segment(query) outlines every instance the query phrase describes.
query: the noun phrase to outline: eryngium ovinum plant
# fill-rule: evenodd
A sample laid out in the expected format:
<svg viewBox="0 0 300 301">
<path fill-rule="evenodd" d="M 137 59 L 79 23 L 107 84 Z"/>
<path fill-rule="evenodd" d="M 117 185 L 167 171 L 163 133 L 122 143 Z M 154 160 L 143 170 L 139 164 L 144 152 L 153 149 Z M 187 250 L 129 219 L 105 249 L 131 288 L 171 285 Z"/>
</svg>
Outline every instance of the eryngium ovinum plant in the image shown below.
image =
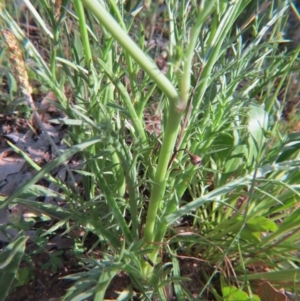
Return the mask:
<svg viewBox="0 0 300 301">
<path fill-rule="evenodd" d="M 161 7 L 156 3 L 147 3 L 149 10 L 140 10 L 131 2 L 125 7 L 122 2 L 91 0 L 24 2 L 40 28 L 48 38 L 49 55 L 47 60 L 43 59 L 3 6 L 1 13 L 6 25 L 24 47 L 24 55 L 32 60 L 30 66 L 39 82 L 55 94 L 59 102 L 58 106 L 69 118 L 51 121 L 68 125 L 68 135 L 64 138 L 70 147 L 41 169 L 26 158 L 37 171 L 33 178 L 4 201 L 1 206 L 18 203 L 39 211 L 58 221 L 47 233 L 55 232 L 60 226 L 66 229 L 65 235 L 79 228 L 83 231 L 82 244 L 89 233 L 93 233 L 96 238 L 93 246 L 84 252 L 80 259 L 87 271 L 68 277 L 76 281 L 65 296 L 65 300 L 103 300 L 109 284 L 121 273 L 130 279 L 127 286 L 119 288 L 120 298 L 130 300 L 134 295 L 149 301 L 157 296 L 159 300 L 170 300 L 174 295 L 177 300 L 192 299 L 182 267 L 188 258 L 197 265 L 197 279 L 201 279 L 199 290 L 192 296 L 201 301 L 210 291 L 209 300 L 235 300 L 235 294 L 244 300 L 257 300 L 255 284 L 260 280 L 267 280 L 293 292 L 299 280 L 299 205 L 299 133 L 285 134 L 279 131 L 282 104 L 288 100 L 290 82 L 299 65 L 298 56 L 299 48 L 289 52 L 285 51 L 284 28 L 289 10 L 289 1 L 274 1 L 268 6 L 258 1 L 245 0 L 227 1 L 166 1 Z M 158 9 L 164 17 L 163 27 L 167 37 L 167 71 L 164 75 L 154 61 L 145 38 L 149 16 L 154 27 Z M 70 186 L 51 176 L 51 171 L 61 164 L 66 164 L 75 153 L 81 161 L 82 169 L 74 171 L 69 170 L 70 177 L 78 172 L 82 177 L 82 184 Z M 146 130 L 145 115 L 154 105 L 160 115 L 161 129 L 151 134 Z M 65 203 L 63 207 L 36 202 L 35 198 L 53 193 Z M 43 177 L 61 188 L 59 194 L 36 183 Z M 66 98 L 65 88 L 71 89 L 73 100 Z"/>
</svg>

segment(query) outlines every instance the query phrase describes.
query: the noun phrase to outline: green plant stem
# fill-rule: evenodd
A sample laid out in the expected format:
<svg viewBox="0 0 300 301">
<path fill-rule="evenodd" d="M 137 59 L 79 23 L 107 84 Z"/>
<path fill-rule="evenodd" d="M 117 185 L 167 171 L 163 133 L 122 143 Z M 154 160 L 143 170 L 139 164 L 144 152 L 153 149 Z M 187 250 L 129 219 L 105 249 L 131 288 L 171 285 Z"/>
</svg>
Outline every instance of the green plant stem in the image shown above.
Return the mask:
<svg viewBox="0 0 300 301">
<path fill-rule="evenodd" d="M 134 107 L 129 95 L 126 89 L 119 80 L 113 72 L 113 71 L 108 68 L 110 67 L 107 67 L 106 63 L 101 60 L 99 60 L 99 62 L 101 66 L 105 71 L 119 91 L 122 96 L 123 101 L 130 115 L 131 119 L 131 120 L 138 135 L 137 135 L 143 142 L 146 141 L 146 137 L 142 122 L 137 115 L 137 114 Z"/>
<path fill-rule="evenodd" d="M 95 15 L 98 20 L 106 29 L 119 43 L 130 55 L 144 70 L 163 92 L 167 96 L 171 102 L 179 103 L 179 100 L 177 91 L 168 78 L 163 75 L 163 74 L 156 65 L 134 42 L 109 13 L 105 8 L 99 1 L 91 0 L 82 0 L 82 3 Z"/>
<path fill-rule="evenodd" d="M 132 59 L 128 52 L 125 53 L 126 64 L 128 71 L 128 75 L 133 98 L 136 98 L 136 93 L 137 87 L 134 74 L 133 68 Z M 109 1 L 112 9 L 116 16 L 117 20 L 124 31 L 127 31 L 126 26 L 123 20 L 123 18 L 121 14 L 115 1 L 113 0 L 111 0 Z"/>
<path fill-rule="evenodd" d="M 188 100 L 190 85 L 190 75 L 194 52 L 200 31 L 204 22 L 214 6 L 214 1 L 211 1 L 204 9 L 199 11 L 199 16 L 197 21 L 192 30 L 190 42 L 187 49 L 187 54 L 185 63 L 183 76 L 180 85 L 180 104 L 176 107 L 170 106 L 169 116 L 166 127 L 165 134 L 156 172 L 154 179 L 154 183 L 152 188 L 144 234 L 144 241 L 147 243 L 154 243 L 158 231 L 160 240 L 156 242 L 153 253 L 149 257 L 155 264 L 157 260 L 158 248 L 158 244 L 163 237 L 167 228 L 166 224 L 160 224 L 161 231 L 155 227 L 157 221 L 156 217 L 159 206 L 164 196 L 166 184 L 166 175 L 168 166 L 175 144 L 182 115 L 185 110 Z M 144 263 L 144 273 L 147 277 L 151 274 L 152 268 Z M 176 206 L 167 204 L 170 213 L 177 208 Z"/>
<path fill-rule="evenodd" d="M 215 2 L 216 1 L 210 1 L 209 3 L 205 5 L 205 7 L 199 10 L 198 18 L 196 23 L 192 30 L 191 35 L 190 41 L 187 49 L 187 53 L 185 62 L 184 66 L 184 70 L 181 82 L 180 83 L 180 99 L 186 103 L 187 102 L 190 88 L 191 72 L 192 63 L 194 55 L 195 48 L 198 40 L 199 34 L 202 28 L 202 26 L 211 12 L 214 6 Z"/>
<path fill-rule="evenodd" d="M 122 197 L 123 197 L 126 191 L 126 186 L 124 173 L 121 166 L 119 165 L 121 164 L 118 156 L 116 152 L 113 152 L 112 156 L 111 157 L 112 163 L 114 164 L 113 171 L 115 172 L 116 182 L 117 186 L 118 184 L 117 190 L 117 194 Z"/>
<path fill-rule="evenodd" d="M 211 39 L 211 43 L 205 53 L 204 58 L 204 62 L 205 64 L 202 72 L 201 81 L 197 90 L 194 104 L 194 108 L 198 108 L 207 88 L 211 73 L 216 62 L 222 54 L 221 48 L 226 37 L 228 33 L 231 29 L 237 17 L 242 10 L 248 5 L 251 0 L 247 0 L 243 1 L 237 1 L 230 6 L 222 17 L 222 19 L 217 29 L 212 29 L 210 35 L 213 34 L 213 39 L 209 36 L 209 40 Z M 218 24 L 212 24 L 216 26 Z"/>
<path fill-rule="evenodd" d="M 138 239 L 139 225 L 139 221 L 137 213 L 138 212 L 137 207 L 139 196 L 138 188 L 136 184 L 137 182 L 137 176 L 135 168 L 131 168 L 131 163 L 135 160 L 130 152 L 126 146 L 125 142 L 123 140 L 119 141 L 117 137 L 111 136 L 108 140 L 114 149 L 117 154 L 119 163 L 120 161 L 117 177 L 118 177 L 118 181 L 122 182 L 124 181 L 123 177 L 125 177 L 127 186 L 126 186 L 129 196 L 129 209 L 132 217 L 131 220 L 131 234 L 134 239 Z"/>
<path fill-rule="evenodd" d="M 174 106 L 170 106 L 170 113 L 165 130 L 165 134 L 162 146 L 160 153 L 159 158 L 157 169 L 154 178 L 154 183 L 152 188 L 147 217 L 144 234 L 144 241 L 151 244 L 154 240 L 154 228 L 156 220 L 157 210 L 165 192 L 166 176 L 168 165 L 176 140 L 181 118 L 182 116 L 182 111 L 180 111 Z"/>
<path fill-rule="evenodd" d="M 57 51 L 59 43 L 59 33 L 58 24 L 56 23 L 54 17 L 52 20 L 53 26 L 52 24 L 53 30 L 53 46 L 54 46 L 52 50 L 50 64 L 53 80 L 56 80 L 56 67 L 57 69 L 56 63 Z"/>
<path fill-rule="evenodd" d="M 186 107 L 190 86 L 190 73 L 194 52 L 198 37 L 200 31 L 204 22 L 211 11 L 215 2 L 211 1 L 208 5 L 203 6 L 199 13 L 198 19 L 193 29 L 187 52 L 187 58 L 185 63 L 184 72 L 180 86 L 180 98 L 175 88 L 165 76 L 158 69 L 155 65 L 131 39 L 122 29 L 119 25 L 98 1 L 87 0 L 82 1 L 95 15 L 101 23 L 110 33 L 139 64 L 168 97 L 170 101 L 169 117 L 167 121 L 164 138 L 161 151 L 159 157 L 158 166 L 153 180 L 154 182 L 151 192 L 148 213 L 146 221 L 144 236 L 144 242 L 152 244 L 155 239 L 155 232 L 156 217 L 159 206 L 164 196 L 166 184 L 166 177 L 168 165 L 176 140 L 181 118 Z M 157 247 L 150 256 L 153 262 L 156 263 L 157 251 Z M 144 273 L 147 277 L 152 272 L 146 264 L 144 267 Z"/>
<path fill-rule="evenodd" d="M 106 58 L 107 66 L 112 73 L 113 71 L 113 56 L 112 45 L 109 43 L 111 39 L 111 37 L 110 35 L 106 35 L 105 40 L 106 43 L 107 41 L 107 44 L 110 44 L 110 48 L 108 52 L 107 53 Z M 114 91 L 115 87 L 111 79 L 108 85 L 108 89 L 105 92 L 105 96 L 103 100 L 103 102 L 105 105 L 109 102 L 113 102 L 114 96 Z M 110 111 L 111 111 L 109 108 L 107 109 Z"/>
<path fill-rule="evenodd" d="M 86 24 L 85 16 L 83 7 L 82 2 L 81 0 L 74 0 L 74 5 L 76 12 L 78 16 L 80 28 L 81 36 L 83 44 L 87 68 L 90 72 L 90 70 L 92 59 L 92 55 L 91 51 L 90 46 L 87 29 Z"/>
</svg>

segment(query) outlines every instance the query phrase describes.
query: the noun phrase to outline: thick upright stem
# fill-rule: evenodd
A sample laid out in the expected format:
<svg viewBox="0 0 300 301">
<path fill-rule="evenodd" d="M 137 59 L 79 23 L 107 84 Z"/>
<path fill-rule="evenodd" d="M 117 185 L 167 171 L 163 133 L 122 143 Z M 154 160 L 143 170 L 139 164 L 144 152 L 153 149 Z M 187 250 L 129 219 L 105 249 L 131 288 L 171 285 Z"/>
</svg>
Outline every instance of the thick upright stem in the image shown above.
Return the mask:
<svg viewBox="0 0 300 301">
<path fill-rule="evenodd" d="M 173 105 L 174 106 L 170 106 L 169 115 L 165 131 L 165 135 L 159 157 L 157 169 L 153 180 L 154 182 L 152 186 L 150 199 L 149 203 L 149 207 L 147 212 L 147 216 L 144 233 L 144 242 L 151 245 L 155 242 L 155 233 L 157 229 L 154 228 L 157 224 L 157 215 L 158 209 L 162 201 L 165 194 L 167 175 L 168 164 L 170 160 L 175 145 L 178 132 L 180 125 L 181 118 L 184 111 L 185 107 L 179 108 Z M 147 277 L 151 276 L 152 270 L 153 268 L 144 261 L 143 269 L 144 275 Z M 158 244 L 153 245 L 154 250 L 149 256 L 152 262 L 156 263 L 156 260 L 158 252 Z"/>
</svg>

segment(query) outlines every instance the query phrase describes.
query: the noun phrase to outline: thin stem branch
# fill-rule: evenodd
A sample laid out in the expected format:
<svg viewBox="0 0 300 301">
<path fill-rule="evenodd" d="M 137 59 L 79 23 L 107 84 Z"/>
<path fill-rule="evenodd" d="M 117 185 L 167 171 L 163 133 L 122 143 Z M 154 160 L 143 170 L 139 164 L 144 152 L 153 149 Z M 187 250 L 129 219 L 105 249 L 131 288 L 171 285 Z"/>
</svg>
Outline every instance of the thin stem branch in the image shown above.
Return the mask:
<svg viewBox="0 0 300 301">
<path fill-rule="evenodd" d="M 84 51 L 87 68 L 90 72 L 90 70 L 92 59 L 92 55 L 91 51 L 90 46 L 87 29 L 86 24 L 84 11 L 83 7 L 82 2 L 81 0 L 74 0 L 74 5 L 76 12 L 78 16 L 80 28 L 81 35 L 83 43 Z"/>
</svg>

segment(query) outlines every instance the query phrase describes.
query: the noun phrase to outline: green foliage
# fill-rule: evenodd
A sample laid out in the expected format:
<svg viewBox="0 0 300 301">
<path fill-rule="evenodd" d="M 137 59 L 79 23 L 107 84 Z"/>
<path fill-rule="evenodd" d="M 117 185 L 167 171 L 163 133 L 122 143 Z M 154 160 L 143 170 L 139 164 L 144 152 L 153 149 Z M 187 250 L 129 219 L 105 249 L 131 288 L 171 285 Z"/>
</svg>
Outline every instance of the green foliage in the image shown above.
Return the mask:
<svg viewBox="0 0 300 301">
<path fill-rule="evenodd" d="M 283 107 L 277 98 L 286 81 L 299 67 L 299 47 L 289 53 L 282 48 L 280 35 L 284 28 L 288 3 L 281 0 L 257 13 L 258 1 L 201 1 L 200 6 L 194 0 L 187 6 L 179 1 L 166 1 L 163 13 L 167 16 L 169 37 L 167 48 L 169 57 L 167 75 L 163 74 L 150 57 L 151 51 L 144 43 L 146 26 L 142 21 L 144 12 L 129 11 L 139 3 L 128 2 L 125 10 L 120 2 L 110 1 L 83 0 L 79 1 L 65 1 L 58 19 L 54 19 L 55 11 L 51 1 L 42 1 L 29 10 L 47 37 L 49 61 L 44 60 L 4 7 L 1 12 L 4 21 L 24 47 L 24 53 L 33 60 L 31 70 L 43 86 L 54 92 L 59 101 L 58 106 L 69 118 L 50 121 L 68 125 L 68 132 L 64 140 L 71 147 L 41 168 L 24 153 L 13 146 L 37 172 L 33 178 L 0 203 L 0 207 L 18 203 L 42 213 L 57 221 L 52 227 L 43 233 L 43 237 L 56 232 L 58 228 L 65 227 L 65 235 L 78 226 L 85 231 L 85 236 L 92 232 L 98 239 L 93 248 L 101 249 L 101 259 L 81 258 L 87 271 L 66 277 L 75 281 L 63 300 L 103 300 L 109 283 L 120 271 L 129 274 L 131 284 L 120 293 L 119 299 L 130 300 L 137 289 L 145 301 L 157 296 L 162 300 L 167 298 L 167 289 L 173 282 L 175 295 L 180 300 L 192 298 L 184 286 L 177 254 L 198 258 L 213 267 L 208 275 L 203 276 L 206 282 L 197 296 L 202 299 L 208 286 L 216 300 L 260 300 L 254 295 L 250 299 L 251 285 L 248 280 L 261 279 L 278 280 L 275 274 L 286 270 L 288 277 L 278 279 L 286 289 L 292 290 L 295 283 L 299 284 L 299 257 L 295 252 L 300 243 L 298 202 L 299 196 L 299 133 L 281 133 L 279 117 Z M 81 170 L 68 171 L 71 179 L 75 173 L 82 175 L 81 191 L 73 181 L 73 188 L 50 175 L 51 171 L 71 159 L 76 154 L 83 161 Z M 221 285 L 222 296 L 211 285 L 211 279 L 221 271 L 229 282 L 234 278 L 224 274 L 229 260 L 232 264 L 237 278 L 246 290 L 230 285 Z M 146 131 L 144 114 L 153 104 L 162 112 L 162 134 L 152 135 Z M 64 207 L 37 202 L 29 198 L 54 195 L 66 203 Z M 61 260 L 57 251 L 44 269 L 51 267 L 54 273 Z M 37 183 L 43 178 L 60 188 L 58 193 Z M 252 272 L 261 262 L 274 272 L 267 274 Z M 189 153 L 201 156 L 202 166 L 193 165 Z M 183 233 L 176 232 L 177 225 L 186 220 L 190 222 Z M 64 86 L 72 91 L 72 102 L 64 95 Z M 252 39 L 247 39 L 247 30 L 252 32 Z"/>
<path fill-rule="evenodd" d="M 17 270 L 16 279 L 16 284 L 14 285 L 17 289 L 18 286 L 22 286 L 26 285 L 32 280 L 34 276 L 33 273 L 33 269 L 30 267 L 26 267 L 24 268 L 20 268 Z"/>
<path fill-rule="evenodd" d="M 247 293 L 235 287 L 223 287 L 222 290 L 222 294 L 224 298 L 224 301 L 260 301 L 260 298 L 256 295 L 250 298 L 249 297 Z"/>
<path fill-rule="evenodd" d="M 63 264 L 63 261 L 61 257 L 59 256 L 62 255 L 64 252 L 64 250 L 59 250 L 61 251 L 51 252 L 49 255 L 49 262 L 43 264 L 41 268 L 44 270 L 47 270 L 51 268 L 52 273 L 57 273 L 58 269 L 59 266 Z"/>
<path fill-rule="evenodd" d="M 16 277 L 20 277 L 20 272 L 18 272 L 19 265 L 23 256 L 25 248 L 26 240 L 27 242 L 28 237 L 23 235 L 22 233 L 19 233 L 2 251 L 0 254 L 0 278 L 1 284 L 0 297 L 0 301 L 5 300 L 9 292 L 15 278 Z"/>
</svg>

